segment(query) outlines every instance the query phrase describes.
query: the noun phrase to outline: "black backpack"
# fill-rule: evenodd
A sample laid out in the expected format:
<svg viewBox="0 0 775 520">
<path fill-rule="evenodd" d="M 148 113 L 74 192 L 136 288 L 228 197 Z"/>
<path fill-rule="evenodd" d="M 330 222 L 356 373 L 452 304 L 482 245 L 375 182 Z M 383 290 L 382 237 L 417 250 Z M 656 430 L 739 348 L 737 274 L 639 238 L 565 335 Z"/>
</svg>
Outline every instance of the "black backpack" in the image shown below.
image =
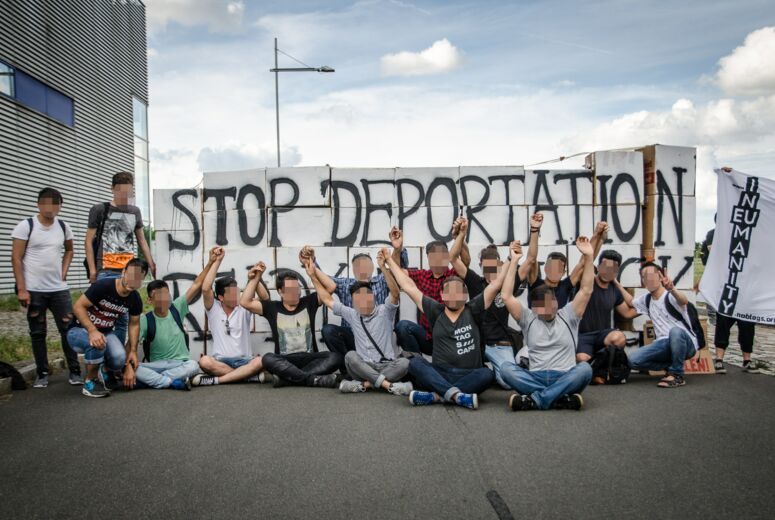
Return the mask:
<svg viewBox="0 0 775 520">
<path fill-rule="evenodd" d="M 23 390 L 27 388 L 27 385 L 22 375 L 18 371 L 15 367 L 7 363 L 0 361 L 0 378 L 4 378 L 11 377 L 11 386 L 12 390 Z"/>
<path fill-rule="evenodd" d="M 597 352 L 590 363 L 592 367 L 594 377 L 601 377 L 605 380 L 605 384 L 625 384 L 631 372 L 631 368 L 626 354 L 624 350 L 611 345 Z"/>
<path fill-rule="evenodd" d="M 690 302 L 687 303 L 687 312 L 690 323 L 687 323 L 680 311 L 670 303 L 669 294 L 665 296 L 665 305 L 667 310 L 670 315 L 684 325 L 684 326 L 697 340 L 699 349 L 706 348 L 706 341 L 703 329 L 699 320 L 699 316 L 696 307 Z M 650 310 L 650 305 L 652 298 L 650 293 L 646 295 L 646 308 Z"/>
<path fill-rule="evenodd" d="M 29 217 L 27 220 L 29 228 L 29 231 L 27 239 L 25 243 L 25 253 L 28 246 L 30 238 L 32 234 L 34 227 L 33 217 Z M 67 234 L 65 222 L 58 218 L 57 219 L 63 234 L 65 243 L 67 240 Z M 18 285 L 14 283 L 14 293 L 18 295 Z"/>
<path fill-rule="evenodd" d="M 150 361 L 151 345 L 155 337 L 156 327 L 155 317 L 153 311 L 146 313 L 147 326 L 146 333 L 143 343 L 143 361 Z M 178 327 L 184 335 L 185 344 L 187 349 L 189 349 L 189 337 L 184 328 L 180 314 L 175 306 L 170 304 L 169 311 Z"/>
<path fill-rule="evenodd" d="M 102 240 L 102 236 L 106 219 L 107 219 L 111 204 L 110 202 L 103 202 L 103 213 L 98 225 L 96 232 L 91 245 L 94 255 L 95 267 L 99 272 L 98 257 L 98 253 Z M 86 258 L 84 258 L 83 263 L 86 273 L 87 281 L 90 276 L 90 272 L 88 262 Z"/>
</svg>

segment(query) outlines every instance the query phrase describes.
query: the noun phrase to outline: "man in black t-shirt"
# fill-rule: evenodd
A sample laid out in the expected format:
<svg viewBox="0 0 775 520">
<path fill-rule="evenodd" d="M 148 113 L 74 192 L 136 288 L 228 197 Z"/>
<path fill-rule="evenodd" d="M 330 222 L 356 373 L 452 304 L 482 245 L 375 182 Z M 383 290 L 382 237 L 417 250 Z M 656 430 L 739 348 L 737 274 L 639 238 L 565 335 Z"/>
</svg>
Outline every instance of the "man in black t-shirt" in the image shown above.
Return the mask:
<svg viewBox="0 0 775 520">
<path fill-rule="evenodd" d="M 338 386 L 339 380 L 334 374 L 337 370 L 344 370 L 343 356 L 335 352 L 318 352 L 315 336 L 315 316 L 320 303 L 317 293 L 313 292 L 305 296 L 301 296 L 301 284 L 297 276 L 290 271 L 277 275 L 277 290 L 281 297 L 280 301 L 271 300 L 261 278 L 265 269 L 263 262 L 259 262 L 248 273 L 249 280 L 240 300 L 240 306 L 264 317 L 269 322 L 276 350 L 261 357 L 263 368 L 275 376 L 274 387 L 289 385 L 312 386 L 333 388 Z M 254 298 L 258 288 L 259 300 Z"/>
<path fill-rule="evenodd" d="M 412 405 L 426 405 L 446 402 L 473 409 L 478 408 L 478 394 L 486 390 L 493 381 L 493 372 L 483 365 L 480 327 L 483 314 L 491 305 L 502 285 L 503 275 L 488 285 L 482 293 L 467 303 L 468 292 L 462 279 L 457 276 L 449 276 L 442 284 L 442 304 L 426 296 L 391 257 L 388 261 L 389 268 L 402 289 L 426 316 L 432 329 L 433 345 L 433 363 L 420 356 L 411 357 L 409 371 L 417 385 L 431 391 L 412 391 L 409 398 Z"/>
<path fill-rule="evenodd" d="M 134 370 L 138 365 L 137 348 L 140 329 L 140 316 L 142 312 L 142 301 L 137 291 L 149 269 L 145 260 L 135 258 L 128 261 L 120 278 L 99 280 L 92 284 L 74 304 L 73 311 L 76 320 L 68 332 L 67 341 L 75 351 L 84 353 L 88 372 L 81 392 L 88 397 L 108 397 L 110 390 L 118 387 L 118 381 L 126 364 L 131 364 Z M 129 314 L 128 342 L 126 348 L 114 330 L 117 320 Z M 124 379 L 124 384 L 130 388 L 134 383 L 134 374 Z"/>
<path fill-rule="evenodd" d="M 624 348 L 626 343 L 626 337 L 621 331 L 613 327 L 613 311 L 615 310 L 623 316 L 627 316 L 629 309 L 617 287 L 613 282 L 617 278 L 622 260 L 621 254 L 613 250 L 606 250 L 601 253 L 598 263 L 598 273 L 595 277 L 592 296 L 579 326 L 579 339 L 576 358 L 578 362 L 590 362 L 597 351 L 612 345 L 618 348 Z M 601 381 L 593 381 L 594 385 Z"/>
</svg>

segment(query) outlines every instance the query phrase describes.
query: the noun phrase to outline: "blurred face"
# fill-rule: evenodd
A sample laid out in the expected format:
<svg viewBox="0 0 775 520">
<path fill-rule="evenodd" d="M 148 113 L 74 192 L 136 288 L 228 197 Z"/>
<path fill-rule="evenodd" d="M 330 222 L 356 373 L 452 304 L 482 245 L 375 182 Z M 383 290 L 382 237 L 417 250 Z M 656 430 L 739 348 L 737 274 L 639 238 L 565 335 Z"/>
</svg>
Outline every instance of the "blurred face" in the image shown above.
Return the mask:
<svg viewBox="0 0 775 520">
<path fill-rule="evenodd" d="M 545 277 L 545 281 L 547 281 L 554 285 L 558 284 L 561 280 L 565 273 L 565 264 L 562 260 L 558 259 L 549 259 L 545 264 L 544 269 Z"/>
<path fill-rule="evenodd" d="M 544 300 L 534 301 L 533 300 L 531 310 L 541 319 L 545 321 L 550 321 L 555 318 L 558 308 L 557 300 L 552 292 L 549 292 L 544 295 Z"/>
<path fill-rule="evenodd" d="M 353 272 L 354 278 L 359 281 L 369 281 L 374 273 L 374 265 L 372 260 L 367 257 L 360 257 L 352 262 Z"/>
<path fill-rule="evenodd" d="M 643 287 L 647 289 L 650 292 L 654 292 L 662 286 L 661 281 L 661 275 L 655 267 L 651 266 L 648 266 L 641 271 L 641 279 Z"/>
<path fill-rule="evenodd" d="M 125 205 L 129 203 L 129 199 L 133 192 L 133 185 L 129 184 L 118 184 L 111 189 L 113 193 L 115 202 L 120 205 Z"/>
<path fill-rule="evenodd" d="M 163 314 L 167 312 L 170 306 L 171 300 L 170 290 L 166 287 L 162 287 L 154 290 L 149 297 L 149 302 L 153 307 L 155 312 L 159 314 Z"/>
<path fill-rule="evenodd" d="M 445 284 L 442 291 L 442 298 L 443 302 L 447 308 L 453 311 L 457 311 L 463 308 L 468 298 L 468 294 L 465 285 L 460 281 L 454 280 Z"/>
<path fill-rule="evenodd" d="M 60 211 L 61 206 L 57 200 L 50 198 L 43 198 L 37 203 L 40 214 L 47 219 L 52 219 L 58 215 Z"/>
<path fill-rule="evenodd" d="M 352 294 L 354 308 L 362 315 L 367 316 L 373 313 L 375 306 L 375 300 L 372 292 L 365 288 L 361 288 Z"/>
<path fill-rule="evenodd" d="M 131 290 L 136 290 L 142 287 L 143 281 L 145 274 L 139 266 L 132 265 L 125 268 L 123 274 L 124 285 Z"/>
<path fill-rule="evenodd" d="M 219 301 L 224 305 L 230 308 L 237 308 L 239 301 L 239 296 L 240 292 L 238 287 L 234 285 L 225 288 L 224 294 L 218 297 Z"/>
<path fill-rule="evenodd" d="M 497 277 L 501 267 L 501 262 L 496 259 L 483 259 L 482 262 L 482 267 L 483 275 L 485 279 L 488 283 L 492 283 Z"/>
<path fill-rule="evenodd" d="M 598 270 L 600 279 L 605 282 L 611 282 L 617 277 L 619 270 L 619 266 L 618 262 L 608 259 L 602 259 L 598 266 Z"/>
<path fill-rule="evenodd" d="M 435 276 L 440 276 L 446 272 L 449 267 L 449 251 L 445 248 L 437 247 L 428 252 L 427 257 L 429 264 L 429 268 Z"/>
<path fill-rule="evenodd" d="M 291 306 L 295 306 L 299 304 L 301 293 L 301 287 L 298 280 L 290 279 L 286 279 L 284 282 L 283 287 L 279 289 L 279 292 L 282 302 Z"/>
</svg>

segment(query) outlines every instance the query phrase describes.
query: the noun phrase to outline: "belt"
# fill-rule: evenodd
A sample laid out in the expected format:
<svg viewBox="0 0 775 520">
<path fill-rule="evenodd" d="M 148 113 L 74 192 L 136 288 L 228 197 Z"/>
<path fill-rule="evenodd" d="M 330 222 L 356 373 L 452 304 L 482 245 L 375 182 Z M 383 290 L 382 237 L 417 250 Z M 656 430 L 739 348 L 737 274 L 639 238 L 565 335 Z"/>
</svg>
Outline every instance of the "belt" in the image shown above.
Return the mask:
<svg viewBox="0 0 775 520">
<path fill-rule="evenodd" d="M 494 344 L 497 346 L 512 346 L 512 343 L 509 341 L 505 341 L 499 341 Z"/>
</svg>

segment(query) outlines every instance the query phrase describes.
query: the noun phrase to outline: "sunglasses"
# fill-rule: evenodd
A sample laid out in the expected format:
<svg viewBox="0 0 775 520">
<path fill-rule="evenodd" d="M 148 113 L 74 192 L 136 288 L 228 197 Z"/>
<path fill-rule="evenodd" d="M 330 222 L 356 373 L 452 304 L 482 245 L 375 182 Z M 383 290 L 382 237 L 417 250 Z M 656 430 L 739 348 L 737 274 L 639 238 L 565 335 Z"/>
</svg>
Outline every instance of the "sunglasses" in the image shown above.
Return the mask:
<svg viewBox="0 0 775 520">
<path fill-rule="evenodd" d="M 227 335 L 231 336 L 231 330 L 228 318 L 226 318 L 225 322 L 225 326 L 227 334 Z"/>
</svg>

